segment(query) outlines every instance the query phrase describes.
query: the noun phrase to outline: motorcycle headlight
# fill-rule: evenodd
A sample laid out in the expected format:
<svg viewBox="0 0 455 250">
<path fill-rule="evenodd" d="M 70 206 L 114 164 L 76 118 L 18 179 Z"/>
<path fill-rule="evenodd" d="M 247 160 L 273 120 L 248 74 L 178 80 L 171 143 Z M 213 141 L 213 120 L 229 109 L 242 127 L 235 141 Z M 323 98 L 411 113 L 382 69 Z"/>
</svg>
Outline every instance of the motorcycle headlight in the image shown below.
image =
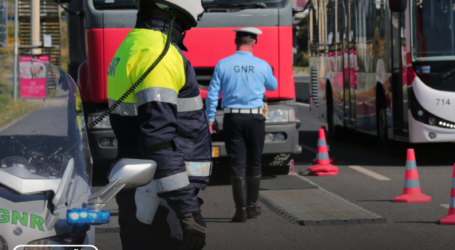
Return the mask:
<svg viewBox="0 0 455 250">
<path fill-rule="evenodd" d="M 1 236 L 0 237 L 0 250 L 8 250 L 8 245 L 5 239 Z"/>
<path fill-rule="evenodd" d="M 46 239 L 43 239 L 39 240 L 33 241 L 27 244 L 28 245 L 41 245 L 38 247 L 29 246 L 31 247 L 25 247 L 24 250 L 44 250 L 42 249 L 51 250 L 65 250 L 65 248 L 61 246 L 62 244 L 58 242 L 52 240 Z M 45 248 L 42 247 L 41 246 L 50 246 Z"/>
<path fill-rule="evenodd" d="M 295 114 L 294 109 L 280 109 L 278 110 L 269 110 L 269 114 L 266 120 L 266 123 L 275 123 L 290 122 L 294 122 L 295 120 Z"/>
<path fill-rule="evenodd" d="M 97 124 L 92 127 L 92 129 L 112 129 L 110 121 L 109 116 L 107 116 Z M 100 116 L 96 115 L 91 115 L 93 116 L 88 116 L 88 124 L 89 124 L 94 121 Z"/>
</svg>

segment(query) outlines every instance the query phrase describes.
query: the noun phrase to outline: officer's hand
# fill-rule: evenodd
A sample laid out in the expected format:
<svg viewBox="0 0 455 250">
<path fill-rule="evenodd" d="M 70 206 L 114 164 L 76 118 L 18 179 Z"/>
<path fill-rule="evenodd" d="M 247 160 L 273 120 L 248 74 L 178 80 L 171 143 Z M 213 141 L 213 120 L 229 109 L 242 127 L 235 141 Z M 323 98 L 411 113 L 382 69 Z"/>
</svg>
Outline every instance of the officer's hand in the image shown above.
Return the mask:
<svg viewBox="0 0 455 250">
<path fill-rule="evenodd" d="M 213 134 L 218 132 L 218 125 L 217 121 L 212 121 L 214 122 L 209 122 L 210 133 Z"/>
<path fill-rule="evenodd" d="M 183 239 L 181 245 L 178 249 L 181 250 L 200 250 L 205 246 L 206 232 L 207 231 L 205 223 L 200 212 L 195 212 L 184 214 L 180 219 L 180 223 L 182 228 L 183 234 Z"/>
</svg>

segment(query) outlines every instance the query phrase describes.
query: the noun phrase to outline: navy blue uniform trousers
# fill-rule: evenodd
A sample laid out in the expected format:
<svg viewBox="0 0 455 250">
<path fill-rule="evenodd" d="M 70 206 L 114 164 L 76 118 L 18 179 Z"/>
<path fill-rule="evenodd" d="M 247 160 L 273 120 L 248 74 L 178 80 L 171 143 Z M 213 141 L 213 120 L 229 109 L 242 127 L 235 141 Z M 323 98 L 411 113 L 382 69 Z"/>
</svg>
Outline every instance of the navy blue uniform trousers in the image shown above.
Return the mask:
<svg viewBox="0 0 455 250">
<path fill-rule="evenodd" d="M 224 115 L 223 124 L 223 129 L 226 148 L 229 159 L 231 171 L 231 176 L 257 176 L 261 175 L 261 170 L 262 164 L 261 162 L 264 145 L 265 133 L 265 117 L 261 114 L 241 114 L 229 113 Z"/>
</svg>

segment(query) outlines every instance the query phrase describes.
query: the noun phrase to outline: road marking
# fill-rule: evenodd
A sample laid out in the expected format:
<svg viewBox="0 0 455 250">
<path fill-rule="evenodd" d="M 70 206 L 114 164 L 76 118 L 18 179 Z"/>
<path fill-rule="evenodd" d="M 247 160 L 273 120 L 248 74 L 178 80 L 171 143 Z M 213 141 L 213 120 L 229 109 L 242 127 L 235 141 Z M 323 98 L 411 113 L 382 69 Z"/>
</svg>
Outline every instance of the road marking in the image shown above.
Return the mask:
<svg viewBox="0 0 455 250">
<path fill-rule="evenodd" d="M 361 167 L 359 166 L 349 166 L 349 168 L 356 170 L 362 173 L 374 178 L 378 180 L 385 181 L 392 180 L 389 178 L 384 176 L 369 170 Z"/>
<path fill-rule="evenodd" d="M 439 204 L 443 207 L 449 209 L 449 204 Z"/>
<path fill-rule="evenodd" d="M 296 105 L 305 106 L 307 107 L 311 105 L 310 104 L 304 103 L 295 102 L 298 104 Z"/>
<path fill-rule="evenodd" d="M 309 146 L 303 144 L 299 146 L 303 147 L 302 148 L 307 150 L 311 152 L 317 153 L 316 149 L 313 148 Z"/>
</svg>

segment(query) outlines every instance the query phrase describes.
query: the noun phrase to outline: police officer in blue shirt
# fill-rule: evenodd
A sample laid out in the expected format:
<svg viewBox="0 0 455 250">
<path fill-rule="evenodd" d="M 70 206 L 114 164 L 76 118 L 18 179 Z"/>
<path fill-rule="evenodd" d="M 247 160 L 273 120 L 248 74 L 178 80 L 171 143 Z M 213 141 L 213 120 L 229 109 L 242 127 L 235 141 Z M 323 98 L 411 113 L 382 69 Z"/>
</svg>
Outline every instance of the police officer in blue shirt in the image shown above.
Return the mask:
<svg viewBox="0 0 455 250">
<path fill-rule="evenodd" d="M 252 52 L 257 42 L 257 35 L 262 33 L 260 29 L 250 27 L 237 30 L 235 42 L 237 49 L 235 54 L 219 61 L 215 69 L 210 85 L 206 100 L 207 112 L 210 130 L 213 135 L 219 129 L 215 117 L 218 100 L 223 92 L 221 107 L 225 110 L 223 123 L 226 149 L 229 157 L 231 172 L 231 179 L 233 195 L 236 206 L 236 212 L 231 221 L 238 222 L 244 222 L 248 219 L 258 216 L 261 212 L 261 208 L 256 206 L 258 198 L 261 176 L 261 161 L 264 144 L 265 132 L 265 123 L 263 98 L 265 93 L 265 88 L 269 91 L 275 90 L 277 86 L 277 81 L 273 74 L 271 66 L 263 60 L 253 56 Z"/>
</svg>

